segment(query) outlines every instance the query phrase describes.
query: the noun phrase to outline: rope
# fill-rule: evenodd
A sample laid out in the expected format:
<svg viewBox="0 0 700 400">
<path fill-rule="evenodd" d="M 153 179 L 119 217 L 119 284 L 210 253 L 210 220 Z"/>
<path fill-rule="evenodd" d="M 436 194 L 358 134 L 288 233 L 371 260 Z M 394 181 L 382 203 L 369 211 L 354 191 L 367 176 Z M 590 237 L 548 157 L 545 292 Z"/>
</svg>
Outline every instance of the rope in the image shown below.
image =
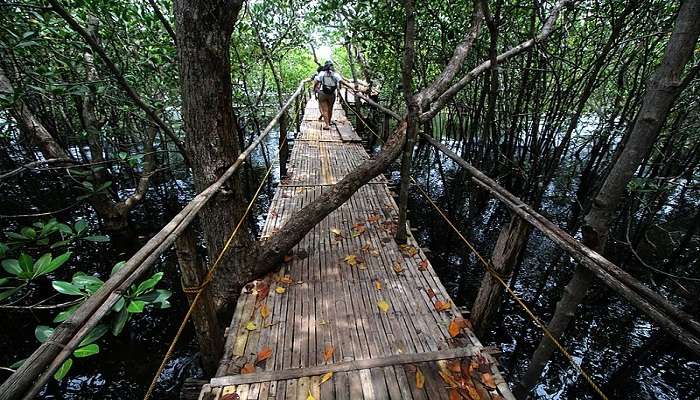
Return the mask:
<svg viewBox="0 0 700 400">
<path fill-rule="evenodd" d="M 532 320 L 534 324 L 542 330 L 547 338 L 551 341 L 566 358 L 579 374 L 583 376 L 597 394 L 603 399 L 607 400 L 607 397 L 593 380 L 590 375 L 581 368 L 566 349 L 554 336 L 544 324 L 530 309 L 524 302 L 509 286 L 484 258 L 456 227 L 452 222 L 424 190 L 424 189 L 417 184 L 413 177 L 409 177 L 421 194 L 436 210 L 467 246 L 477 257 L 486 269 L 522 308 Z"/>
<path fill-rule="evenodd" d="M 184 292 L 189 294 L 196 293 L 173 339 L 170 344 L 156 373 L 153 378 L 145 395 L 143 400 L 148 400 L 151 396 L 157 383 L 159 377 L 172 354 L 177 343 L 183 332 L 185 327 L 205 289 L 213 279 L 214 273 L 219 266 L 226 252 L 245 221 L 248 214 L 252 208 L 266 181 L 273 168 L 274 164 L 270 162 L 270 165 L 262 179 L 255 193 L 249 202 L 245 211 L 238 222 L 235 228 L 225 243 L 222 249 L 209 269 L 201 285 L 193 288 L 183 288 Z M 285 136 L 280 148 L 286 143 L 287 139 Z"/>
<path fill-rule="evenodd" d="M 485 268 L 523 309 L 537 327 L 541 329 L 544 334 L 567 359 L 577 372 L 582 375 L 596 393 L 603 399 L 607 400 L 608 398 L 602 391 L 600 387 L 594 382 L 590 375 L 579 366 L 567 350 L 554 336 L 545 325 L 530 309 L 524 302 L 508 285 L 497 271 L 493 270 L 491 266 L 467 239 L 463 235 L 422 187 L 418 185 L 414 178 L 410 176 L 411 181 L 418 189 L 421 194 L 433 207 L 456 233 L 460 238 L 478 258 Z M 383 142 L 382 138 L 372 130 L 368 123 L 363 120 L 361 116 L 346 103 L 348 106 L 362 123 L 381 141 Z"/>
</svg>

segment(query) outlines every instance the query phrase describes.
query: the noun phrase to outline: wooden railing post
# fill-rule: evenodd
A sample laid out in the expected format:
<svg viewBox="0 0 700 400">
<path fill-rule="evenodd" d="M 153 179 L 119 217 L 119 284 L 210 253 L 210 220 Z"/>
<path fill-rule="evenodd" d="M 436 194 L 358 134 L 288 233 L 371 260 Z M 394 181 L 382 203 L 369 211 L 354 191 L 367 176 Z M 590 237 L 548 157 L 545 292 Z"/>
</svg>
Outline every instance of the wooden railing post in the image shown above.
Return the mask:
<svg viewBox="0 0 700 400">
<path fill-rule="evenodd" d="M 202 361 L 202 367 L 209 376 L 213 376 L 216 371 L 220 359 L 223 353 L 224 344 L 222 335 L 216 314 L 216 309 L 209 284 L 204 290 L 196 304 L 192 316 L 192 321 L 194 325 Z M 196 249 L 196 237 L 194 231 L 190 225 L 176 240 L 175 246 L 177 258 L 180 270 L 182 287 L 191 305 L 207 274 L 206 266 L 201 261 Z"/>
</svg>

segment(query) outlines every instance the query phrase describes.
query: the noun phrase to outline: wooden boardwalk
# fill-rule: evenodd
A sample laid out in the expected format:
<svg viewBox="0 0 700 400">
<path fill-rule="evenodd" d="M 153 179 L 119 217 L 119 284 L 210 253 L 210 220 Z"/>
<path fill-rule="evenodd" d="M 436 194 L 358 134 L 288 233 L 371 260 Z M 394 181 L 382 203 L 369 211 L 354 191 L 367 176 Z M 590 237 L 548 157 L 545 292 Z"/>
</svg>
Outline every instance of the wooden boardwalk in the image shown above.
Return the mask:
<svg viewBox="0 0 700 400">
<path fill-rule="evenodd" d="M 513 398 L 490 356 L 462 319 L 427 259 L 412 237 L 407 246 L 399 247 L 392 238 L 396 228 L 397 208 L 384 178 L 380 176 L 363 187 L 347 202 L 313 229 L 287 258 L 279 274 L 249 285 L 240 296 L 234 316 L 227 333 L 225 353 L 216 377 L 202 388 L 199 399 L 436 399 Z M 292 214 L 327 190 L 368 156 L 338 103 L 334 106 L 337 129 L 323 131 L 318 120 L 318 104 L 313 99 L 307 104 L 300 134 L 294 144 L 288 164 L 288 176 L 281 182 L 272 202 L 261 239 L 272 237 Z"/>
</svg>

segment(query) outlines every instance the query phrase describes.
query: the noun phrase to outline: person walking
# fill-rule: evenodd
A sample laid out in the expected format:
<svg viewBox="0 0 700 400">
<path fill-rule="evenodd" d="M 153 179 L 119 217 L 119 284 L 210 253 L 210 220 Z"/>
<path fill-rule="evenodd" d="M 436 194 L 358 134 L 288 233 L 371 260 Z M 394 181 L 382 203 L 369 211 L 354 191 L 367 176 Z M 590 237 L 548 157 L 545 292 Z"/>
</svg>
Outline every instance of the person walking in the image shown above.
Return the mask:
<svg viewBox="0 0 700 400">
<path fill-rule="evenodd" d="M 335 101 L 337 87 L 343 80 L 342 76 L 335 71 L 331 60 L 326 61 L 321 70 L 316 75 L 314 79 L 314 90 L 317 95 L 321 116 L 323 117 L 324 123 L 322 129 L 327 130 L 329 129 L 332 122 L 332 113 Z"/>
</svg>

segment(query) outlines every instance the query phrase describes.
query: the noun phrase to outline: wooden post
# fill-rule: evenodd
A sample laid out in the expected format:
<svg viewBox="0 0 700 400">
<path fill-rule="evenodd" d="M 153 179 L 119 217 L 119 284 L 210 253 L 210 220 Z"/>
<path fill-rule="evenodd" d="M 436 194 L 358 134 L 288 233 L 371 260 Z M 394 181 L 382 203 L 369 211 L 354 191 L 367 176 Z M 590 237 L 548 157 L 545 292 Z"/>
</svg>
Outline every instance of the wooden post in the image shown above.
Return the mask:
<svg viewBox="0 0 700 400">
<path fill-rule="evenodd" d="M 208 375 L 213 376 L 217 369 L 219 361 L 223 353 L 224 344 L 217 317 L 210 286 L 207 286 L 196 304 L 192 317 L 202 359 L 202 367 Z M 176 239 L 176 253 L 181 274 L 181 283 L 190 303 L 190 305 L 196 295 L 196 289 L 202 284 L 207 273 L 206 267 L 202 263 L 197 253 L 195 232 L 189 227 Z"/>
<path fill-rule="evenodd" d="M 491 269 L 507 282 L 520 253 L 525 243 L 529 229 L 528 223 L 516 215 L 512 215 L 509 223 L 503 226 L 496 243 L 491 259 Z M 486 333 L 493 319 L 497 315 L 504 290 L 496 279 L 487 270 L 484 274 L 475 302 L 472 307 L 470 319 L 474 327 L 474 331 L 478 337 Z"/>
</svg>

